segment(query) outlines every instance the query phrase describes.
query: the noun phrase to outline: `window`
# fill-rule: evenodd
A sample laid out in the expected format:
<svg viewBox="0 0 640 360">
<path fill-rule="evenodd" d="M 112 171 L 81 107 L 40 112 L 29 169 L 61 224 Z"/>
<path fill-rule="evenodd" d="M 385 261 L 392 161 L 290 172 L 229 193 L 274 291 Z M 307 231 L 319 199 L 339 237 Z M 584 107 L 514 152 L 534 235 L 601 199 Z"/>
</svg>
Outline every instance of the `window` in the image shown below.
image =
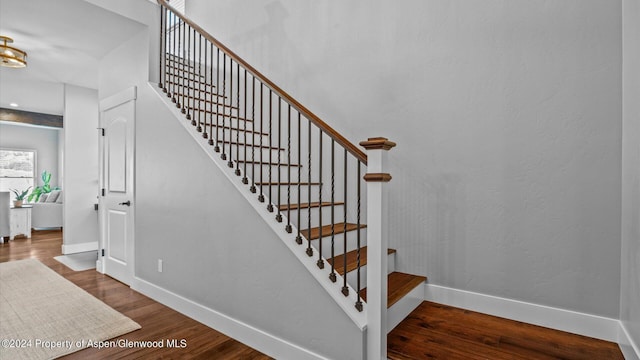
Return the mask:
<svg viewBox="0 0 640 360">
<path fill-rule="evenodd" d="M 0 191 L 10 191 L 10 189 L 25 190 L 30 187 L 33 188 L 35 182 L 36 156 L 36 152 L 32 150 L 24 150 L 0 149 Z"/>
</svg>

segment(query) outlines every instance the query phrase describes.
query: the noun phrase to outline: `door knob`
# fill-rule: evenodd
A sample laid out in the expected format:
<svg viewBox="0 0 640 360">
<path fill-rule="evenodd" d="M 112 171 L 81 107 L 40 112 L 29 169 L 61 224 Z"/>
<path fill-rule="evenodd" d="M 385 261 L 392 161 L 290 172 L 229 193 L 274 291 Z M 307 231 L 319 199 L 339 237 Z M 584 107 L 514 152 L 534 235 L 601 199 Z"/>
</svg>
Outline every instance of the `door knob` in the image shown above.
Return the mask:
<svg viewBox="0 0 640 360">
<path fill-rule="evenodd" d="M 131 205 L 131 203 L 128 199 L 126 202 L 122 202 L 118 204 L 120 205 L 124 205 L 129 206 Z"/>
</svg>

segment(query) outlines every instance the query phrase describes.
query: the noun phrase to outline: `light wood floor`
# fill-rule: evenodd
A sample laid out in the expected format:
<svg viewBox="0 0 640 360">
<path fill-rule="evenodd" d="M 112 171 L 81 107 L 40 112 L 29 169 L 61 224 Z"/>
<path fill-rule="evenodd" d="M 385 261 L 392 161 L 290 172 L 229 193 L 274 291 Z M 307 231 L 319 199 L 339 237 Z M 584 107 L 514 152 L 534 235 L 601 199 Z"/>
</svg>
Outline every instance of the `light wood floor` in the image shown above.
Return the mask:
<svg viewBox="0 0 640 360">
<path fill-rule="evenodd" d="M 391 332 L 388 337 L 389 357 L 396 360 L 419 359 L 560 359 L 619 360 L 624 359 L 617 344 L 522 323 L 428 302 L 424 302 L 402 323 Z M 140 324 L 143 329 L 121 336 L 127 340 L 187 339 L 186 349 L 105 349 L 99 350 L 87 349 L 68 355 L 64 359 L 268 359 L 270 358 L 214 330 L 132 290 L 120 282 L 91 270 L 76 273 L 52 258 L 61 254 L 61 231 L 35 231 L 32 239 L 19 238 L 6 244 L 0 244 L 0 262 L 30 258 L 37 259 L 80 287 Z"/>
</svg>

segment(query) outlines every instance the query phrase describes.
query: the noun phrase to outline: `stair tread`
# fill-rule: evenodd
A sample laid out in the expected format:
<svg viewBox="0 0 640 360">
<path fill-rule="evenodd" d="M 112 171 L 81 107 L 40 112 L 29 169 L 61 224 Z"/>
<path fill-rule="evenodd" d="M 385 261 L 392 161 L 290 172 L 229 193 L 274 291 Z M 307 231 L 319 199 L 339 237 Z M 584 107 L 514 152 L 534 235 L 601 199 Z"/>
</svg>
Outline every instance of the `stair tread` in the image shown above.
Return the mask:
<svg viewBox="0 0 640 360">
<path fill-rule="evenodd" d="M 260 161 L 242 160 L 234 160 L 240 163 L 257 164 L 267 165 L 274 166 L 284 166 L 297 167 L 301 167 L 301 165 L 297 164 L 278 163 L 272 162 L 264 162 L 260 163 Z"/>
<path fill-rule="evenodd" d="M 313 240 L 320 238 L 320 228 L 322 231 L 323 237 L 330 236 L 331 232 L 332 225 L 325 225 L 325 226 L 302 230 L 301 233 L 306 239 Z M 356 230 L 366 228 L 366 224 L 360 224 L 360 227 L 358 229 L 358 224 L 350 223 L 336 223 L 334 227 L 334 234 L 338 234 L 342 233 Z"/>
<path fill-rule="evenodd" d="M 228 118 L 245 121 L 252 122 L 254 121 L 252 119 L 248 119 L 235 115 L 216 112 L 201 109 L 199 110 L 191 106 L 187 106 L 186 109 L 189 110 L 193 110 L 198 111 L 202 113 L 204 113 L 204 115 L 211 115 L 217 117 L 223 117 Z"/>
<path fill-rule="evenodd" d="M 388 275 L 388 285 L 387 308 L 389 308 L 399 301 L 407 294 L 421 284 L 425 282 L 427 278 L 425 276 L 421 276 L 398 272 L 393 272 Z M 360 296 L 366 303 L 367 293 L 366 288 L 360 290 Z"/>
<path fill-rule="evenodd" d="M 191 71 L 195 71 L 195 66 L 181 61 L 177 61 L 170 59 L 166 59 L 165 62 L 164 66 L 168 68 L 175 68 L 175 66 L 169 64 L 176 64 L 183 67 L 188 67 L 193 70 L 189 70 L 191 73 Z"/>
<path fill-rule="evenodd" d="M 190 86 L 185 86 L 179 82 L 175 82 L 169 79 L 167 79 L 166 81 L 165 79 L 165 84 L 170 84 L 180 88 L 187 88 L 190 90 L 194 90 L 199 91 L 207 95 L 212 95 L 218 98 L 224 98 L 226 99 L 229 98 L 225 95 L 221 95 L 217 93 L 212 92 L 208 90 L 200 90 Z M 207 100 L 201 100 L 204 101 L 209 101 Z"/>
<path fill-rule="evenodd" d="M 279 208 L 280 211 L 292 210 L 296 210 L 299 208 L 304 209 L 328 206 L 331 206 L 331 202 L 324 202 L 321 204 L 318 202 L 313 202 L 311 203 L 299 203 L 301 204 L 296 203 L 280 205 Z M 342 202 L 336 202 L 333 204 L 338 205 L 344 205 L 344 203 Z"/>
<path fill-rule="evenodd" d="M 358 248 L 345 254 L 338 255 L 333 259 L 328 259 L 329 264 L 335 263 L 334 268 L 337 273 L 344 276 L 344 261 L 345 255 L 347 262 L 347 273 L 356 269 L 358 264 L 357 260 Z M 360 265 L 363 266 L 367 264 L 367 246 L 361 248 L 360 255 Z M 397 250 L 389 248 L 387 252 L 388 256 L 390 254 L 396 253 Z"/>
<path fill-rule="evenodd" d="M 287 149 L 281 147 L 280 148 L 273 146 L 269 147 L 268 145 L 262 145 L 257 144 L 253 145 L 254 148 L 259 148 L 266 149 L 283 151 Z M 239 143 L 234 141 L 225 140 L 223 141 L 221 140 L 218 142 L 227 144 L 243 146 L 251 147 L 253 146 L 250 144 Z M 208 124 L 202 124 L 206 127 L 211 126 Z"/>
<path fill-rule="evenodd" d="M 264 132 L 254 131 L 256 130 L 238 128 L 227 125 L 224 126 L 218 125 L 217 128 L 222 129 L 241 132 L 252 133 L 253 135 L 268 136 L 269 134 Z M 211 124 L 203 124 L 207 127 L 211 126 L 209 125 Z M 255 146 L 256 148 L 260 145 L 256 144 Z"/>
<path fill-rule="evenodd" d="M 310 182 L 312 183 L 306 182 L 299 182 L 301 183 L 295 182 L 258 182 L 254 184 L 257 186 L 287 186 L 291 185 L 292 186 L 296 186 L 299 184 L 303 186 L 310 186 L 308 185 L 316 186 L 321 184 L 318 182 Z"/>
<path fill-rule="evenodd" d="M 206 81 L 206 79 L 205 75 L 201 74 L 188 70 L 181 69 L 178 67 L 171 66 L 167 65 L 165 72 L 165 75 L 169 76 L 182 77 L 183 77 L 185 73 L 189 78 L 189 80 L 196 81 L 200 81 L 195 79 L 197 77 Z M 173 69 L 183 74 L 174 73 L 168 70 Z"/>
<path fill-rule="evenodd" d="M 190 79 L 181 77 L 181 76 L 176 75 L 174 76 L 170 76 L 165 82 L 169 83 L 182 86 L 182 87 L 186 87 L 190 89 L 198 91 L 203 92 L 210 89 L 201 89 L 200 86 L 215 88 L 217 86 L 204 81 L 200 81 L 196 79 Z M 194 82 L 196 84 L 190 84 Z"/>
<path fill-rule="evenodd" d="M 193 97 L 195 98 L 191 98 L 190 102 L 189 107 L 195 110 L 204 111 L 213 111 L 209 108 L 217 109 L 219 108 L 222 110 L 226 110 L 228 109 L 232 111 L 237 111 L 238 107 L 235 105 L 226 104 L 217 102 L 213 102 L 209 99 L 200 99 Z M 194 107 L 193 100 L 195 100 L 196 104 Z M 204 102 L 207 105 L 202 106 Z M 200 102 L 200 104 L 197 103 Z"/>
</svg>

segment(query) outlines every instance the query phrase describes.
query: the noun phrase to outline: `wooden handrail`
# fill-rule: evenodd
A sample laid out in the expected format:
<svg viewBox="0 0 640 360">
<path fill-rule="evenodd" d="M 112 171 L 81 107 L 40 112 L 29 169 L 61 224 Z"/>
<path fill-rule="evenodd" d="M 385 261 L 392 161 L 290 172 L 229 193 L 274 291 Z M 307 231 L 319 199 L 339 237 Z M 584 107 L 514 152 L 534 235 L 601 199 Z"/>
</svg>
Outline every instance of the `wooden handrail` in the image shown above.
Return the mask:
<svg viewBox="0 0 640 360">
<path fill-rule="evenodd" d="M 159 4 L 167 8 L 180 18 L 218 48 L 225 52 L 228 56 L 245 69 L 254 77 L 260 80 L 264 85 L 275 93 L 282 99 L 319 128 L 326 134 L 349 152 L 365 165 L 367 164 L 367 155 L 355 145 L 345 138 L 334 129 L 292 97 L 232 51 L 203 29 L 171 6 L 164 0 L 157 0 Z"/>
</svg>

